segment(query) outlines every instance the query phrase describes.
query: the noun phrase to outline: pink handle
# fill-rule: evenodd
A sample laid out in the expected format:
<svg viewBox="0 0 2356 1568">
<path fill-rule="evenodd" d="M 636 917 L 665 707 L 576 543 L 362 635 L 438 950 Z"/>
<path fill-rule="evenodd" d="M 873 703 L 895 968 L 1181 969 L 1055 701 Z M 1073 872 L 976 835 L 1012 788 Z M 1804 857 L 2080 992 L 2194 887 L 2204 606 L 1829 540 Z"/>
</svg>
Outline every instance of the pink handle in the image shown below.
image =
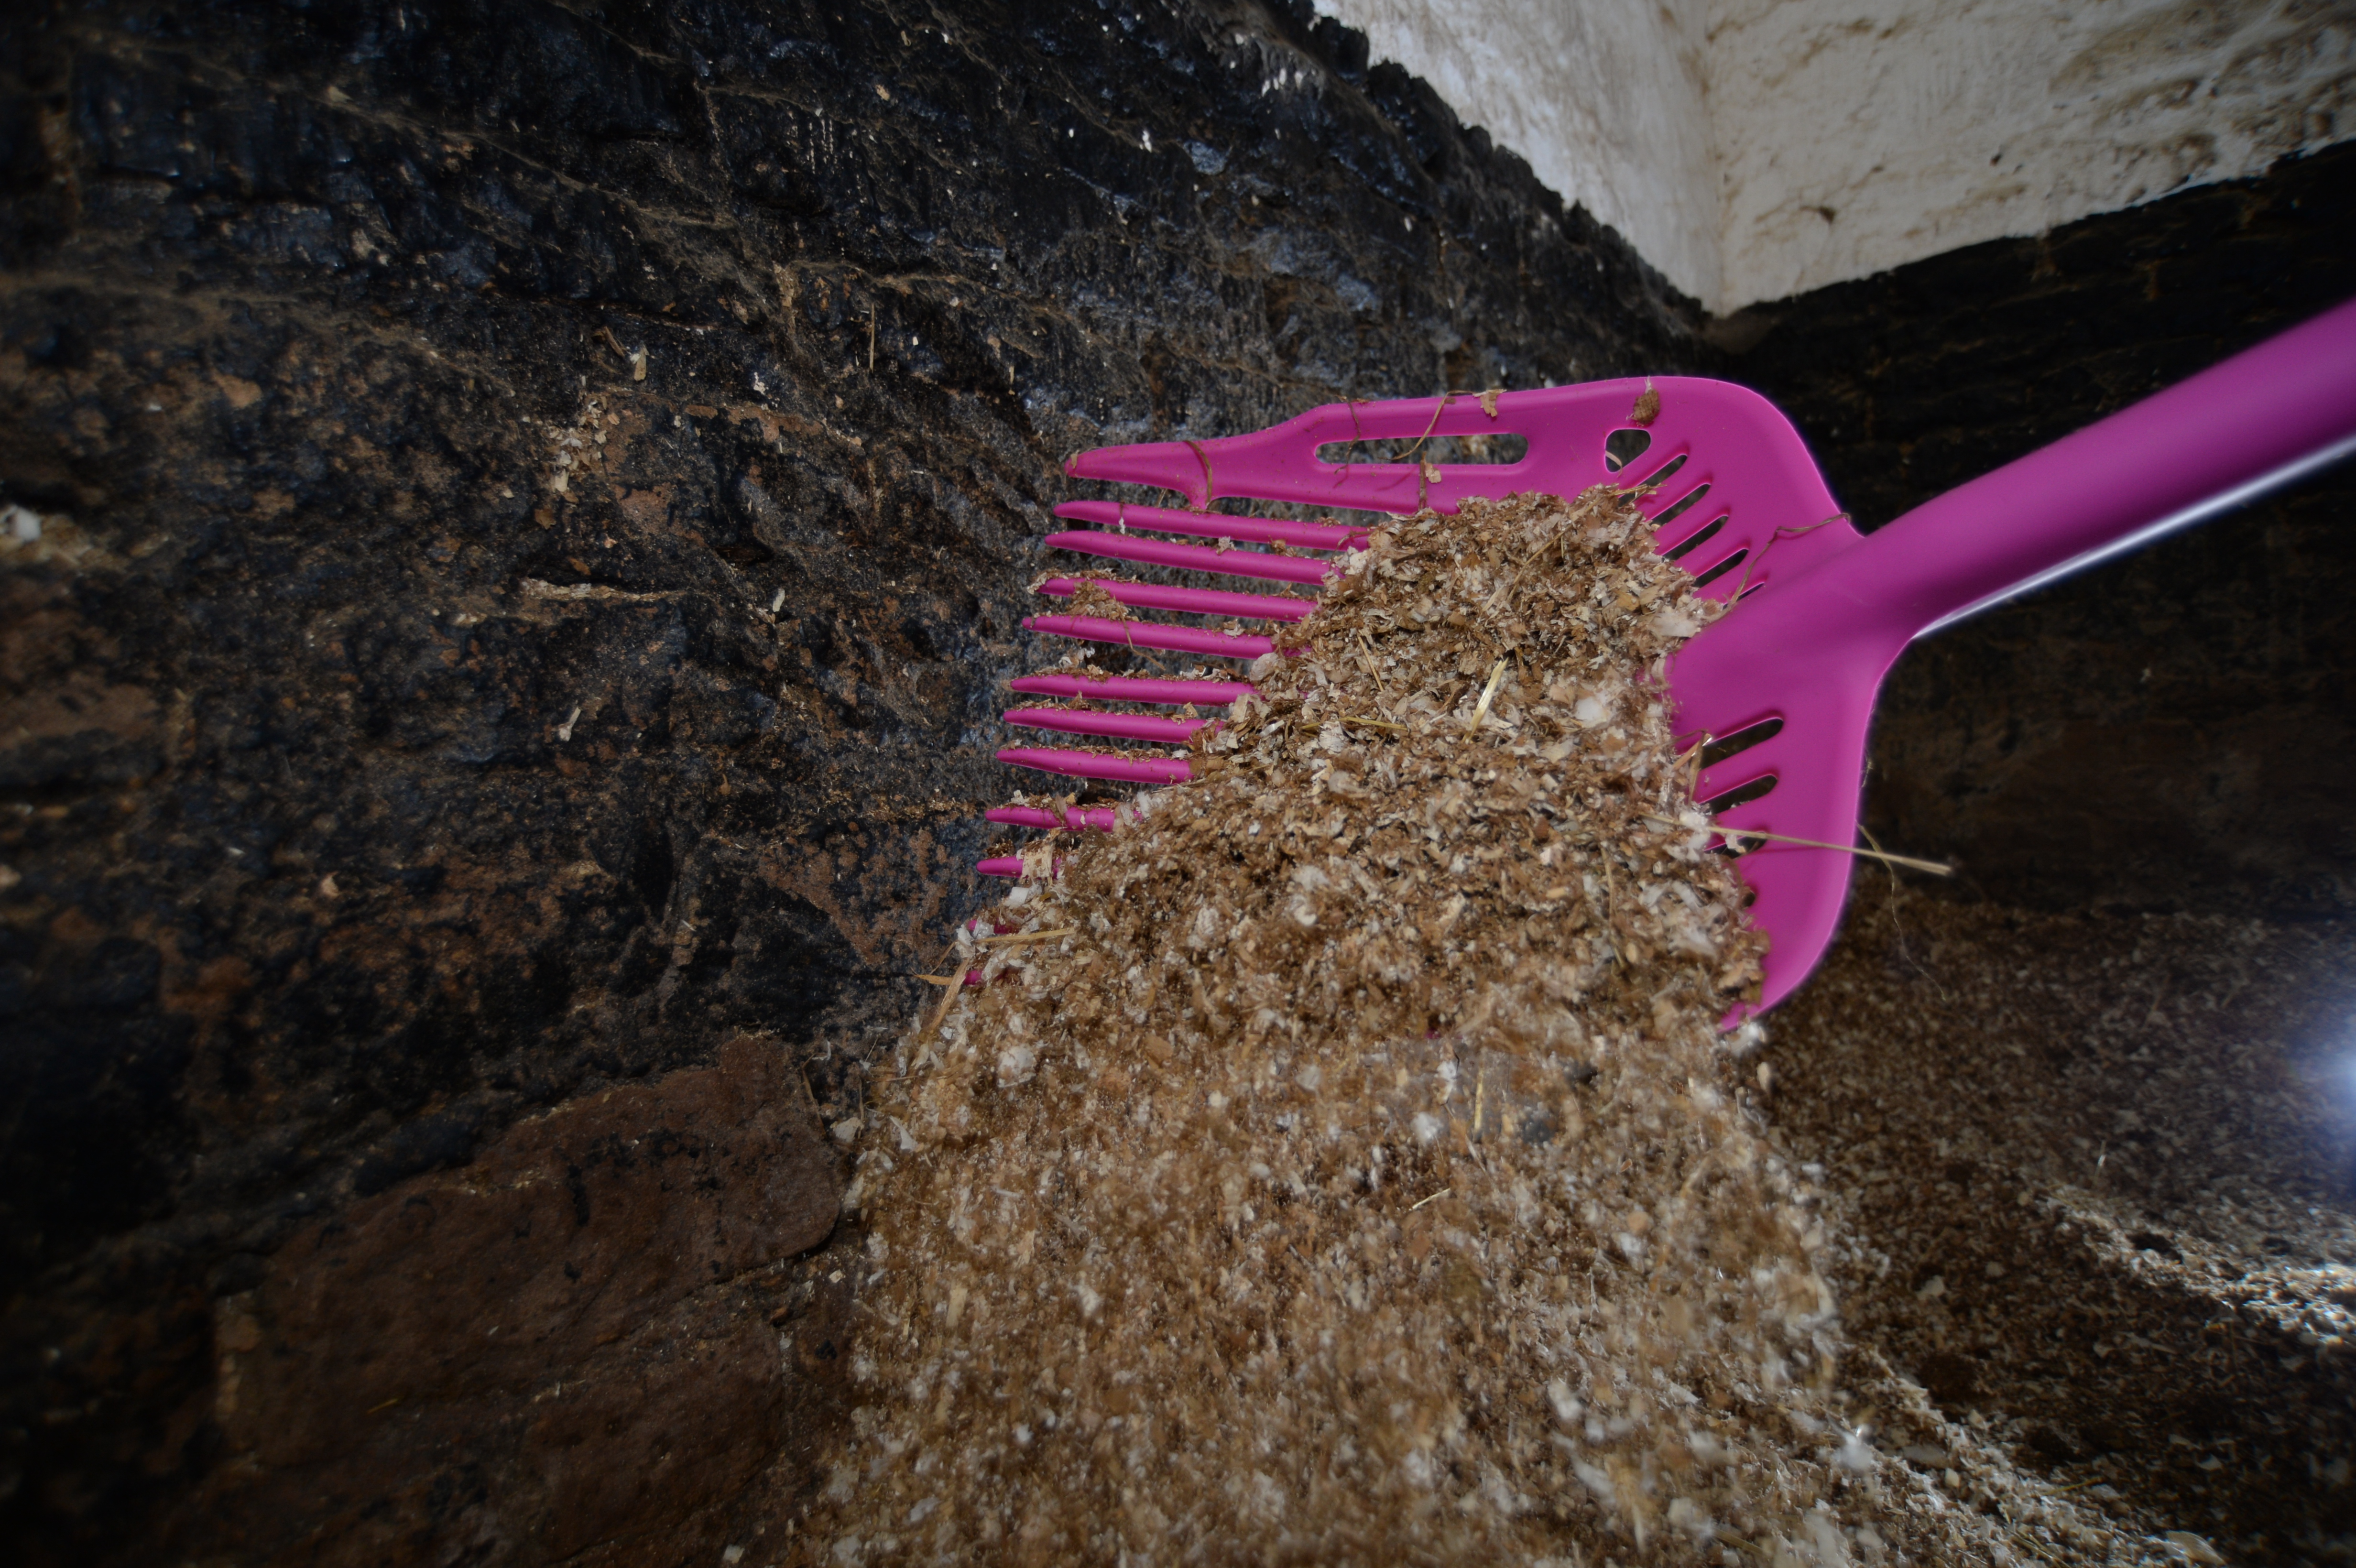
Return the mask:
<svg viewBox="0 0 2356 1568">
<path fill-rule="evenodd" d="M 1741 860 L 1755 923 L 1773 936 L 1762 997 L 1745 1012 L 1771 1007 L 1805 976 L 1830 941 L 1848 884 L 1849 857 L 1791 841 L 1852 842 L 1871 709 L 1880 679 L 1911 639 L 1983 606 L 2221 510 L 2356 449 L 2356 304 L 2342 307 L 1917 508 L 1874 533 L 1801 562 L 1783 553 L 1774 581 L 1677 651 L 1667 669 L 1681 733 L 1730 737 L 1771 717 L 1783 721 L 1782 732 L 1702 772 L 1696 794 L 1704 802 L 1772 774 L 1773 793 L 1714 813 L 1721 826 L 1781 834 Z"/>
<path fill-rule="evenodd" d="M 1918 507 L 1812 571 L 1811 618 L 1821 618 L 1837 600 L 1902 643 L 1987 606 L 2225 510 L 2356 449 L 2356 301 L 2352 301 Z"/>
</svg>

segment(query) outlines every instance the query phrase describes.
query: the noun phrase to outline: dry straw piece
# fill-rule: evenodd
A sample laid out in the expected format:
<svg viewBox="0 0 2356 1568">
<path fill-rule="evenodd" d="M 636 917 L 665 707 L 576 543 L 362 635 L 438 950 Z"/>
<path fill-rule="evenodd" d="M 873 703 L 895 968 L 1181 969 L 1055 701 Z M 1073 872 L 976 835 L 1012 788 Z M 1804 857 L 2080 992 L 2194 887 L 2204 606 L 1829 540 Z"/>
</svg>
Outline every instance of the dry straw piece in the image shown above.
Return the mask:
<svg viewBox="0 0 2356 1568">
<path fill-rule="evenodd" d="M 1672 741 L 1660 678 L 1664 656 L 1720 612 L 1654 543 L 1628 493 L 1604 486 L 1571 501 L 1533 496 L 1398 520 L 1338 566 L 1319 609 L 1253 672 L 1261 690 L 1197 738 L 1195 781 L 1137 796 L 1112 834 L 1057 835 L 1028 854 L 1038 872 L 982 919 L 1001 939 L 959 944 L 988 983 L 948 997 L 907 1039 L 871 1116 L 852 1198 L 869 1224 L 851 1440 L 801 1537 L 831 1562 L 1792 1562 L 1982 1559 L 2008 1525 L 1946 1506 L 1858 1431 L 1868 1397 L 1844 1383 L 1817 1194 L 1741 1100 L 1736 1059 L 1758 1033 L 1718 1029 L 1764 948 Z M 1918 1393 L 1881 1380 L 1871 1420 L 1936 1424 Z"/>
</svg>

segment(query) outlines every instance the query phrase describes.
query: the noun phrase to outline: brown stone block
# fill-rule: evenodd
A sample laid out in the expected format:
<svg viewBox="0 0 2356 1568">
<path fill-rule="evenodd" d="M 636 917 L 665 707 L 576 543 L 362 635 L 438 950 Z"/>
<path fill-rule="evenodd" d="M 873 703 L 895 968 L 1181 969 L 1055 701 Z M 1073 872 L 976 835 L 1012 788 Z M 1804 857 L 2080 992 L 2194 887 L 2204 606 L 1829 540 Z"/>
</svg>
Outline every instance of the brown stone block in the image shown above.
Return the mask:
<svg viewBox="0 0 2356 1568">
<path fill-rule="evenodd" d="M 681 1494 L 702 1499 L 725 1497 L 741 1488 L 773 1458 L 787 1411 L 778 1333 L 757 1316 L 705 1311 L 605 1352 L 544 1403 L 523 1435 L 519 1468 L 541 1508 L 534 1546 L 551 1561 L 565 1560 L 598 1543 L 626 1543 L 680 1518 Z"/>
<path fill-rule="evenodd" d="M 411 1552 L 423 1542 L 489 1544 L 530 1562 L 567 1558 L 594 1542 L 665 1529 L 744 1485 L 776 1451 L 795 1391 L 764 1294 L 745 1289 L 740 1277 L 824 1241 L 840 1209 L 841 1172 L 798 1075 L 770 1042 L 739 1038 L 723 1048 L 718 1064 L 587 1097 L 513 1129 L 467 1168 L 410 1179 L 359 1203 L 281 1250 L 259 1288 L 218 1305 L 215 1416 L 240 1459 L 218 1476 L 212 1521 L 192 1531 L 268 1561 L 298 1551 L 310 1562 L 357 1562 Z M 299 1542 L 272 1520 L 306 1522 Z"/>
</svg>

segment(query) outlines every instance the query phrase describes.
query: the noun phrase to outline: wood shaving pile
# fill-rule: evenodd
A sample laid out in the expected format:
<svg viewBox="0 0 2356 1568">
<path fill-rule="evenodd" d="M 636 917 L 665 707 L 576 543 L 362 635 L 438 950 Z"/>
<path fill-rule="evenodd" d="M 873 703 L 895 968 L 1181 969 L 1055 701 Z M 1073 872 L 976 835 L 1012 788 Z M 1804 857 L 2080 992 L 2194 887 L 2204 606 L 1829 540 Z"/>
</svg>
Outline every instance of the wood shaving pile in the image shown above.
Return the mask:
<svg viewBox="0 0 2356 1568">
<path fill-rule="evenodd" d="M 1755 1029 L 1721 1036 L 1717 1022 L 1759 975 L 1739 884 L 1688 795 L 1693 759 L 1675 752 L 1659 681 L 1664 656 L 1716 615 L 1622 491 L 1602 486 L 1571 502 L 1533 496 L 1400 520 L 1353 555 L 1216 734 L 1197 736 L 1197 779 L 1131 801 L 1116 833 L 1039 840 L 1034 870 L 958 949 L 986 977 L 908 1038 L 871 1115 L 853 1196 L 871 1225 L 853 1365 L 855 1433 L 801 1537 L 828 1561 L 1603 1562 L 1612 1557 L 1783 1564 L 1984 1558 L 1998 1535 L 1926 1492 L 1850 1424 L 1817 1194 L 1733 1088 Z"/>
</svg>

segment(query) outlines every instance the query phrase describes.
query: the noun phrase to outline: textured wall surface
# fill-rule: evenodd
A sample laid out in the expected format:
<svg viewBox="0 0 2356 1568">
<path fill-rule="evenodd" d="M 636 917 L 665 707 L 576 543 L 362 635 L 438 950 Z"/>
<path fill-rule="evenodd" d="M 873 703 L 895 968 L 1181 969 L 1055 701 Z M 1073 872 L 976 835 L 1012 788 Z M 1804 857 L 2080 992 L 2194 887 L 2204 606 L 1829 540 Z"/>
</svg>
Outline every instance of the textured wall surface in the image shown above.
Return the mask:
<svg viewBox="0 0 2356 1568">
<path fill-rule="evenodd" d="M 842 1270 L 807 1256 L 837 1190 L 815 1122 L 857 1103 L 857 1065 L 916 1008 L 983 841 L 977 813 L 1013 783 L 991 761 L 994 684 L 1030 657 L 1019 622 L 1066 453 L 1108 440 L 1242 429 L 1323 400 L 1693 367 L 1708 361 L 1656 274 L 1340 28 L 1247 3 L 1124 8 L 405 4 L 18 6 L 0 34 L 0 1530 L 17 1562 L 716 1561 L 748 1488 L 799 1486 L 839 1358 Z"/>
<path fill-rule="evenodd" d="M 1711 0 L 1707 62 L 1727 290 L 1713 304 L 1725 310 L 1870 274 L 1988 239 L 2029 235 L 2192 186 L 2255 175 L 2281 157 L 2356 135 L 2356 8 L 2342 0 Z"/>
<path fill-rule="evenodd" d="M 2344 464 L 2277 496 L 1934 635 L 1901 658 L 1878 708 L 1867 820 L 1892 846 L 1963 862 L 1957 892 L 2050 910 L 2091 904 L 2305 919 L 2356 913 L 2356 830 L 2343 805 L 2347 762 L 2356 743 L 2356 465 Z M 2356 147 L 2344 146 L 2283 164 L 2265 177 L 2205 187 L 2027 240 L 1993 242 L 1738 315 L 1717 329 L 1734 347 L 1726 374 L 1759 386 L 1791 411 L 1825 466 L 1836 495 L 1867 528 L 2356 293 Z"/>
<path fill-rule="evenodd" d="M 1376 52 L 1426 77 L 1459 112 L 1528 158 L 1542 179 L 1621 231 L 1677 285 L 1712 309 L 1729 310 L 1855 279 L 1993 238 L 2027 235 L 2196 185 L 2254 176 L 2279 158 L 2356 135 L 2356 9 L 2342 0 L 1694 0 L 1532 5 L 1493 0 L 1319 0 L 1319 8 L 1365 30 Z"/>
<path fill-rule="evenodd" d="M 1608 0 L 1600 4 L 1531 5 L 1516 0 L 1317 0 L 1317 9 L 1364 33 L 1376 58 L 1398 61 L 1431 84 L 1453 108 L 1528 160 L 1539 179 L 1622 234 L 1678 288 L 1708 304 L 1722 293 L 1723 247 L 1719 231 L 1717 150 L 1712 144 L 1707 65 L 1707 0 Z"/>
</svg>

